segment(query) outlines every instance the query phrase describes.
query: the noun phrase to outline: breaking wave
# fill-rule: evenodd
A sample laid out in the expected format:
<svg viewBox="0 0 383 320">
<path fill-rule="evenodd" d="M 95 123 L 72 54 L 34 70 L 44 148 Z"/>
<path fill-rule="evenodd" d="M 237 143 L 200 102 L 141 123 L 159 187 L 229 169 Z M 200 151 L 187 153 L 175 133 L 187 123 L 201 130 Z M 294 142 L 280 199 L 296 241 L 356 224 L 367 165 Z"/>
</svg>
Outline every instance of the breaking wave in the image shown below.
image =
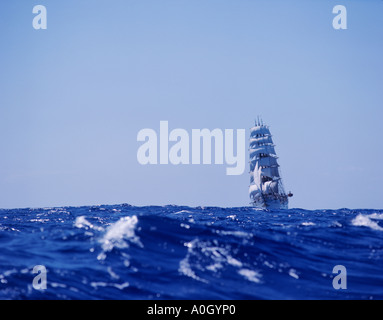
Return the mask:
<svg viewBox="0 0 383 320">
<path fill-rule="evenodd" d="M 237 208 L 166 206 L 138 207 L 123 205 L 29 209 L 0 210 L 0 240 L 3 249 L 0 254 L 0 299 L 382 299 L 383 277 L 381 271 L 383 259 L 383 210 L 309 210 L 296 209 L 276 211 L 260 211 L 249 207 Z M 333 267 L 340 264 L 347 268 L 349 290 L 335 290 L 332 285 Z M 36 290 L 33 286 L 33 269 L 36 265 L 45 266 L 47 271 L 47 290 Z"/>
</svg>

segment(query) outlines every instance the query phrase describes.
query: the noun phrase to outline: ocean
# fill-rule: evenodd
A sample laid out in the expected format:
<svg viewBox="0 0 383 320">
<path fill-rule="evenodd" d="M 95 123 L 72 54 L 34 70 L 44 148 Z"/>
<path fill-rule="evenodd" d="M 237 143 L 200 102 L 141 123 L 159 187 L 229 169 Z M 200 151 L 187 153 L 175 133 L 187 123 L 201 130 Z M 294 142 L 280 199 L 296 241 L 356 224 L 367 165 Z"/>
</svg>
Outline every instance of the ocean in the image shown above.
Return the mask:
<svg viewBox="0 0 383 320">
<path fill-rule="evenodd" d="M 248 207 L 229 208 L 211 207 L 163 206 L 148 206 L 140 207 L 123 204 L 73 207 L 0 210 L 0 299 L 132 299 L 147 300 L 188 299 L 209 300 L 234 299 L 238 300 L 261 299 L 383 299 L 383 210 L 360 209 L 318 210 L 293 209 L 274 211 L 263 211 Z M 338 272 L 333 272 L 335 266 L 341 266 L 344 271 L 340 280 Z M 334 283 L 342 283 L 342 287 L 337 289 Z"/>
</svg>

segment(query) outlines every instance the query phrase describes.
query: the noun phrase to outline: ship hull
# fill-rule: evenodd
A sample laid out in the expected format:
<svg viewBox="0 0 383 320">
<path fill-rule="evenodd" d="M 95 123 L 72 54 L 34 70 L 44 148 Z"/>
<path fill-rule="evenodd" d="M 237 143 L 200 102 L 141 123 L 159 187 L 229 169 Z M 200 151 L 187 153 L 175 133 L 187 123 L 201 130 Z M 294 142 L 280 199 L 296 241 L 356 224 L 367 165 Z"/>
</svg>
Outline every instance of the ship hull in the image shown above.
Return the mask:
<svg viewBox="0 0 383 320">
<path fill-rule="evenodd" d="M 273 210 L 282 209 L 288 209 L 288 201 L 287 196 L 273 197 L 263 196 L 262 198 L 253 202 L 252 205 L 257 208 Z"/>
</svg>

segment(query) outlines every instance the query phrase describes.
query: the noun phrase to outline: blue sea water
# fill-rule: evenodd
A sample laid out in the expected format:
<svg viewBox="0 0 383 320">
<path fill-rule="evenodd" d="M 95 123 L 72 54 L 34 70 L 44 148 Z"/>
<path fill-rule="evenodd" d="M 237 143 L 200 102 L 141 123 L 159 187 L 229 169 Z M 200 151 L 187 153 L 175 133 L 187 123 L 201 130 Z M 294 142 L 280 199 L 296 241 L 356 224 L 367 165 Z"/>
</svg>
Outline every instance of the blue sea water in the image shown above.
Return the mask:
<svg viewBox="0 0 383 320">
<path fill-rule="evenodd" d="M 80 207 L 0 210 L 0 299 L 383 299 L 383 210 L 320 210 L 312 211 L 297 209 L 274 211 L 261 211 L 250 207 L 232 208 L 168 206 L 155 206 L 139 207 L 123 204 Z M 347 269 L 347 289 L 333 289 L 334 276 L 333 267 L 341 264 Z M 31 273 L 36 265 L 44 266 L 47 272 L 47 289 L 35 290 L 32 279 L 40 274 Z"/>
</svg>

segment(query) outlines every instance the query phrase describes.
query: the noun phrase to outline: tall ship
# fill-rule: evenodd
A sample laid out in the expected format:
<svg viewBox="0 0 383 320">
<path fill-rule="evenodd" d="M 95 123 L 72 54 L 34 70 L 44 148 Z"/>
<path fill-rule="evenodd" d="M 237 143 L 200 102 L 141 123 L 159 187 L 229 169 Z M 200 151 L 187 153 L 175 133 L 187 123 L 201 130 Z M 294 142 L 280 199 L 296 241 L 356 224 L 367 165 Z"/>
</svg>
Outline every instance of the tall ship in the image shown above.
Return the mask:
<svg viewBox="0 0 383 320">
<path fill-rule="evenodd" d="M 284 190 L 276 154 L 272 137 L 268 126 L 263 124 L 263 121 L 258 118 L 255 122 L 255 126 L 250 129 L 249 149 L 250 161 L 250 179 L 249 194 L 251 201 L 251 203 L 254 207 L 266 209 L 288 209 L 288 198 L 293 196 L 290 191 L 287 195 Z"/>
</svg>

